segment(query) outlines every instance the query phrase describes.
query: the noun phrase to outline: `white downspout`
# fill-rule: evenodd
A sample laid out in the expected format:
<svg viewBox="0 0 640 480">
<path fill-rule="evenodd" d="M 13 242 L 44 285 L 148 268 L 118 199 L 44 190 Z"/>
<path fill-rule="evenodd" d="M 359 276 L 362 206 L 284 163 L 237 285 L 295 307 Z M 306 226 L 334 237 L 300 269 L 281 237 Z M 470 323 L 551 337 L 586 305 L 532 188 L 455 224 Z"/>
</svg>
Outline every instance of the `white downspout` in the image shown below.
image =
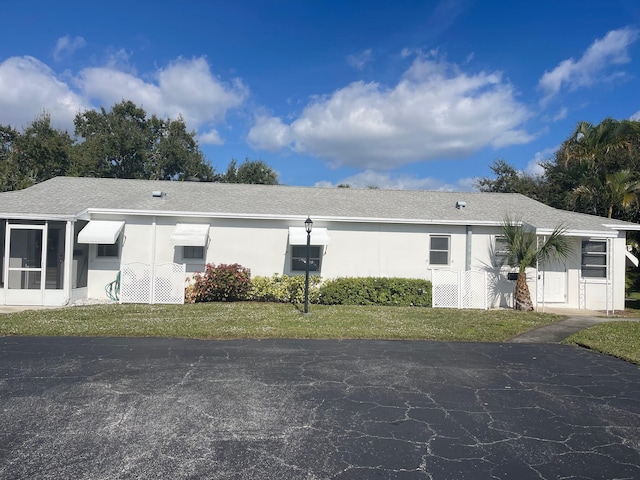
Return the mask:
<svg viewBox="0 0 640 480">
<path fill-rule="evenodd" d="M 152 231 L 151 254 L 151 279 L 150 298 L 149 300 L 150 304 L 154 304 L 155 292 L 156 277 L 155 273 L 156 269 L 156 249 L 157 221 L 157 217 L 153 215 L 152 220 Z"/>
<path fill-rule="evenodd" d="M 467 271 L 471 270 L 472 245 L 472 239 L 473 237 L 472 226 L 467 224 L 466 229 L 466 239 L 465 262 L 465 270 Z"/>
</svg>

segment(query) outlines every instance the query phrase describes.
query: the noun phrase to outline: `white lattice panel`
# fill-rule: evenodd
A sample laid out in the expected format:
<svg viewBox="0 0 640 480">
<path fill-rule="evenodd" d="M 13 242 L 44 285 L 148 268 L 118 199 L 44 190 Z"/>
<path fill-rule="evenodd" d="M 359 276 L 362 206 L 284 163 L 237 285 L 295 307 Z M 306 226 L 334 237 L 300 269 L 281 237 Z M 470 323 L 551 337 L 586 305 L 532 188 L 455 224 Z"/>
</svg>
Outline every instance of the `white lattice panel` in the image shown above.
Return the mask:
<svg viewBox="0 0 640 480">
<path fill-rule="evenodd" d="M 143 303 L 180 304 L 184 303 L 185 271 L 185 265 L 171 263 L 159 264 L 154 266 L 139 262 L 134 262 L 121 266 L 120 303 Z"/>
<path fill-rule="evenodd" d="M 122 265 L 121 272 L 120 299 L 120 303 L 150 303 L 151 297 L 151 266 L 140 262 L 136 262 Z"/>
<path fill-rule="evenodd" d="M 443 308 L 469 308 L 484 309 L 488 308 L 488 285 L 486 272 L 479 271 L 432 270 L 432 276 L 433 298 L 433 306 Z"/>
<path fill-rule="evenodd" d="M 168 263 L 155 265 L 155 279 L 153 291 L 153 303 L 172 304 L 184 304 L 184 296 L 186 269 L 184 264 Z"/>
<path fill-rule="evenodd" d="M 459 275 L 457 271 L 447 270 L 433 270 L 432 278 L 433 296 L 433 306 L 441 308 L 459 308 Z"/>
<path fill-rule="evenodd" d="M 461 299 L 462 301 L 461 308 L 483 309 L 487 309 L 487 276 L 486 272 L 469 270 L 469 271 L 460 272 L 461 280 Z"/>
</svg>

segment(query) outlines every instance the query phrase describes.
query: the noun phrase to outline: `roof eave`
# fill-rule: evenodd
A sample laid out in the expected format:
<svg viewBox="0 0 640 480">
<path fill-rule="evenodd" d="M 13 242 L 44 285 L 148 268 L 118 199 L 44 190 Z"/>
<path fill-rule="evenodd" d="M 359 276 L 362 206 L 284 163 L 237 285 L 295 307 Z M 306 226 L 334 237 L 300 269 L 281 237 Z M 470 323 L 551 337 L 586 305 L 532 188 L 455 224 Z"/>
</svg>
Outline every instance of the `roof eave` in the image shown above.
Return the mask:
<svg viewBox="0 0 640 480">
<path fill-rule="evenodd" d="M 305 215 L 295 214 L 290 215 L 276 214 L 257 214 L 239 213 L 158 210 L 118 209 L 88 208 L 77 216 L 87 220 L 92 214 L 111 215 L 121 215 L 171 217 L 179 217 L 237 219 L 266 220 L 303 220 L 310 216 L 316 221 L 368 223 L 425 224 L 429 224 L 463 226 L 467 225 L 486 226 L 501 226 L 501 221 L 488 221 L 452 220 L 413 218 L 356 217 L 316 215 L 311 212 Z"/>
<path fill-rule="evenodd" d="M 0 218 L 4 219 L 13 220 L 25 220 L 48 221 L 76 221 L 76 215 L 62 214 L 38 214 L 12 213 L 0 213 Z"/>
<path fill-rule="evenodd" d="M 628 222 L 630 223 L 626 224 L 604 224 L 602 225 L 608 228 L 620 231 L 640 231 L 640 224 L 636 224 Z"/>
</svg>

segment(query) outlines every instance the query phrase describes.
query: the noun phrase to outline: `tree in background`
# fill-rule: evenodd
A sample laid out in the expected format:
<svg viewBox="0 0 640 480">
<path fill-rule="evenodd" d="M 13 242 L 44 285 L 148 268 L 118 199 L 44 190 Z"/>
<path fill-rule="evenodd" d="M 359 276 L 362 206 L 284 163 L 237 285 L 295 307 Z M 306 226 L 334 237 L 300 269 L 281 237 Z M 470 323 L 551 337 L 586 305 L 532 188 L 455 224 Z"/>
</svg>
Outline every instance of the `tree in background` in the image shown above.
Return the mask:
<svg viewBox="0 0 640 480">
<path fill-rule="evenodd" d="M 535 267 L 548 261 L 557 259 L 564 260 L 570 255 L 572 249 L 568 239 L 565 235 L 565 228 L 561 226 L 556 227 L 552 233 L 541 244 L 535 232 L 528 229 L 519 221 L 514 221 L 506 217 L 501 227 L 501 233 L 504 240 L 507 257 L 507 262 L 510 266 L 518 269 L 518 275 L 515 290 L 515 308 L 519 310 L 533 310 L 533 305 L 526 278 L 526 268 Z"/>
<path fill-rule="evenodd" d="M 0 126 L 0 191 L 18 190 L 53 177 L 65 174 L 71 161 L 72 148 L 73 142 L 68 133 L 52 128 L 49 114 L 43 114 L 38 117 L 20 133 L 9 126 Z"/>
<path fill-rule="evenodd" d="M 509 164 L 503 159 L 496 159 L 490 168 L 494 173 L 496 179 L 482 178 L 475 181 L 474 186 L 483 192 L 510 193 L 519 193 L 543 202 L 545 198 L 545 189 L 540 178 L 519 171 Z"/>
<path fill-rule="evenodd" d="M 608 118 L 597 125 L 581 121 L 569 138 L 564 141 L 555 155 L 555 163 L 547 166 L 547 178 L 550 189 L 558 192 L 556 198 L 560 201 L 558 207 L 604 216 L 620 218 L 633 221 L 638 217 L 628 210 L 632 204 L 636 189 L 637 172 L 640 165 L 640 123 L 628 120 L 616 120 Z"/>
<path fill-rule="evenodd" d="M 619 121 L 611 118 L 606 118 L 599 125 L 594 125 L 588 122 L 579 122 L 576 128 L 569 138 L 563 142 L 556 155 L 557 162 L 564 166 L 572 162 L 585 163 L 595 168 L 600 166 L 615 163 L 611 161 L 620 153 L 631 148 L 634 142 L 634 138 L 640 133 L 640 124 L 634 121 L 626 120 Z"/>
<path fill-rule="evenodd" d="M 597 125 L 586 122 L 580 122 L 570 136 L 564 141 L 551 159 L 541 163 L 545 173 L 539 177 L 530 176 L 518 171 L 502 159 L 496 160 L 491 168 L 496 178 L 479 178 L 474 185 L 480 190 L 488 192 L 521 193 L 556 208 L 638 222 L 640 218 L 637 199 L 640 167 L 640 122 L 607 118 Z"/>
<path fill-rule="evenodd" d="M 597 176 L 585 178 L 584 183 L 574 188 L 572 194 L 579 199 L 585 199 L 586 202 L 594 204 L 594 212 L 604 209 L 608 218 L 613 218 L 614 209 L 620 212 L 625 212 L 634 206 L 638 205 L 639 194 L 640 190 L 640 183 L 629 170 L 621 170 L 616 172 L 606 173 L 604 182 Z"/>
<path fill-rule="evenodd" d="M 261 160 L 253 161 L 247 159 L 239 166 L 237 166 L 237 161 L 233 158 L 229 164 L 225 173 L 215 177 L 215 181 L 222 183 L 232 183 L 255 184 L 274 185 L 278 185 L 278 175 L 271 167 Z"/>
<path fill-rule="evenodd" d="M 19 186 L 24 176 L 18 174 L 17 169 L 19 165 L 15 158 L 14 151 L 15 141 L 19 134 L 18 132 L 9 126 L 0 125 L 0 191 L 10 191 L 25 187 Z"/>
<path fill-rule="evenodd" d="M 98 111 L 92 110 L 77 114 L 74 123 L 76 136 L 84 139 L 75 148 L 73 162 L 69 170 L 69 175 L 82 176 L 165 180 L 181 180 L 191 177 L 196 177 L 203 180 L 211 180 L 214 173 L 212 167 L 206 162 L 195 139 L 195 132 L 187 132 L 183 118 L 162 120 L 153 114 L 149 119 L 145 111 L 130 101 L 122 101 L 107 111 L 103 108 Z"/>
<path fill-rule="evenodd" d="M 188 132 L 183 119 L 161 119 L 154 115 L 147 117 L 146 111 L 129 101 L 121 101 L 108 111 L 103 108 L 79 113 L 75 116 L 75 140 L 65 131 L 54 129 L 51 125 L 50 116 L 46 113 L 39 116 L 21 132 L 10 126 L 0 125 L 0 192 L 21 189 L 56 176 L 80 176 L 170 180 L 183 180 L 195 178 L 212 182 L 215 172 L 200 150 L 194 132 Z"/>
</svg>

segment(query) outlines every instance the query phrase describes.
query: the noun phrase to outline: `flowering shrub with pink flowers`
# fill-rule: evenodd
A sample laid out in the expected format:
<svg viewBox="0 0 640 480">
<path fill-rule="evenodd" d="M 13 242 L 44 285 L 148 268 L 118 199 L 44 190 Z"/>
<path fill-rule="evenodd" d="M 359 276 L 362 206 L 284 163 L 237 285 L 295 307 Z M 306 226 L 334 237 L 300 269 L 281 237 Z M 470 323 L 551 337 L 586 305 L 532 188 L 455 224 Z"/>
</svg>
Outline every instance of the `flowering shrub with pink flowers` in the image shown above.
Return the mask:
<svg viewBox="0 0 640 480">
<path fill-rule="evenodd" d="M 204 273 L 198 272 L 193 275 L 193 282 L 189 284 L 185 290 L 185 300 L 187 303 L 206 302 L 226 302 L 237 301 L 246 299 L 251 283 L 251 275 L 249 269 L 237 264 L 207 264 Z"/>
</svg>

